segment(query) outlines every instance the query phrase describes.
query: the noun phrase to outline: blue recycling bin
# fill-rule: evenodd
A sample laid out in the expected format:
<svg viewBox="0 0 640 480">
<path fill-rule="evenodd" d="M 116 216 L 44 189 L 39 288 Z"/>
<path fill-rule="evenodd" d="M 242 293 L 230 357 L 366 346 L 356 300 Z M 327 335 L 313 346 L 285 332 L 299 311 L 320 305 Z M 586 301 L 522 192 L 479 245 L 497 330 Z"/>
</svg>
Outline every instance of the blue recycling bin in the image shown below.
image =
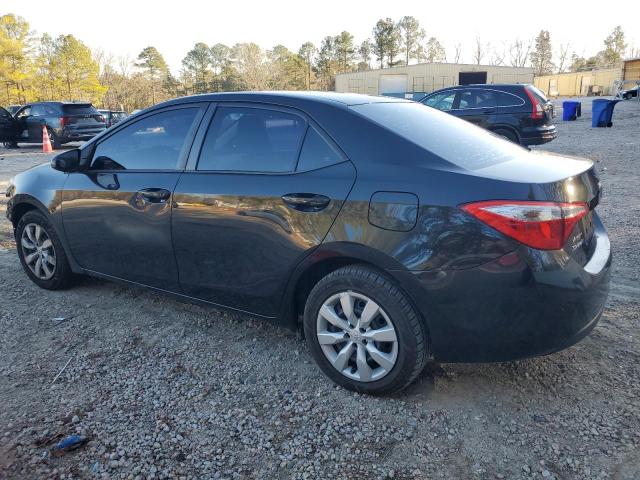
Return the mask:
<svg viewBox="0 0 640 480">
<path fill-rule="evenodd" d="M 612 121 L 613 111 L 615 106 L 620 100 L 594 99 L 592 102 L 592 128 L 601 127 L 610 127 L 613 125 Z"/>
<path fill-rule="evenodd" d="M 563 121 L 572 121 L 577 119 L 581 114 L 581 103 L 576 101 L 563 101 L 563 115 L 562 117 Z"/>
</svg>

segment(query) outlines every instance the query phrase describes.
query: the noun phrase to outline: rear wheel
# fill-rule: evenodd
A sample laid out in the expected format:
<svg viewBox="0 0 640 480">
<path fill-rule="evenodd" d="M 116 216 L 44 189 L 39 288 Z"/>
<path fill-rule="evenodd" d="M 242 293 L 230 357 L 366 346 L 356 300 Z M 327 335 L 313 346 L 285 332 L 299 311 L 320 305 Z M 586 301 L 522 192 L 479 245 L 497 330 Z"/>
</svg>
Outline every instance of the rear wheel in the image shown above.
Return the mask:
<svg viewBox="0 0 640 480">
<path fill-rule="evenodd" d="M 3 142 L 4 147 L 8 149 L 13 149 L 18 148 L 18 144 L 17 141 L 13 140 L 11 141 L 7 141 Z"/>
<path fill-rule="evenodd" d="M 304 315 L 304 328 L 307 344 L 315 360 L 323 372 L 336 383 L 350 390 L 373 394 L 392 393 L 409 385 L 423 369 L 427 360 L 427 335 L 424 325 L 404 294 L 382 273 L 364 266 L 348 266 L 335 271 L 323 278 L 312 290 L 307 300 Z"/>
<path fill-rule="evenodd" d="M 18 254 L 23 268 L 31 280 L 42 288 L 54 290 L 68 287 L 73 279 L 73 275 L 61 243 L 50 221 L 39 211 L 29 211 L 19 220 L 16 230 L 16 237 Z"/>
<path fill-rule="evenodd" d="M 493 132 L 500 136 L 514 143 L 520 144 L 518 137 L 513 131 L 506 129 L 497 129 Z"/>
</svg>

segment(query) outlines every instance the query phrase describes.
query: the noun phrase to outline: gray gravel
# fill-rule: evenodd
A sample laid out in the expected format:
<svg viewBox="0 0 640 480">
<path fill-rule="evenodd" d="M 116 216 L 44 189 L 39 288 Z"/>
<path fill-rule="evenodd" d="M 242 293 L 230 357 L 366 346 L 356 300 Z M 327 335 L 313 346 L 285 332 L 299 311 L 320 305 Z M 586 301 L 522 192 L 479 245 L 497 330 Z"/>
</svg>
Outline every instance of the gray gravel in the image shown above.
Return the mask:
<svg viewBox="0 0 640 480">
<path fill-rule="evenodd" d="M 0 478 L 183 478 L 187 479 L 236 478 L 274 479 L 339 478 L 634 479 L 640 477 L 640 348 L 637 337 L 640 314 L 639 250 L 640 226 L 640 105 L 632 101 L 617 106 L 612 129 L 591 129 L 589 108 L 578 122 L 558 123 L 559 139 L 541 148 L 596 159 L 606 193 L 599 209 L 611 236 L 616 253 L 609 304 L 599 325 L 582 343 L 559 354 L 515 363 L 431 365 L 409 389 L 393 397 L 377 398 L 354 394 L 333 386 L 315 367 L 300 336 L 267 323 L 183 303 L 143 290 L 88 278 L 67 292 L 49 292 L 36 288 L 21 271 L 2 202 L 0 211 Z M 3 191 L 9 176 L 49 158 L 30 147 L 14 151 L 0 150 L 0 187 Z M 46 454 L 59 439 L 74 432 L 89 437 L 89 443 L 60 457 Z M 51 382 L 69 361 L 56 382 Z"/>
</svg>

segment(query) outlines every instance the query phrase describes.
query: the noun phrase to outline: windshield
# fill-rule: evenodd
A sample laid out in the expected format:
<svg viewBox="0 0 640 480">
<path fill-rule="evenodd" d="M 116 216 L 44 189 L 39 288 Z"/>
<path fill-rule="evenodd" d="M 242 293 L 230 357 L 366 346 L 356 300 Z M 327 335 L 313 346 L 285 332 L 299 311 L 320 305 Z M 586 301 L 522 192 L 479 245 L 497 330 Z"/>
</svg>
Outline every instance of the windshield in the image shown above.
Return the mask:
<svg viewBox="0 0 640 480">
<path fill-rule="evenodd" d="M 395 103 L 375 103 L 351 106 L 355 111 L 445 160 L 468 170 L 475 170 L 511 160 L 517 155 L 522 155 L 523 148 L 458 118 L 418 103 L 408 102 L 399 102 Z"/>
</svg>

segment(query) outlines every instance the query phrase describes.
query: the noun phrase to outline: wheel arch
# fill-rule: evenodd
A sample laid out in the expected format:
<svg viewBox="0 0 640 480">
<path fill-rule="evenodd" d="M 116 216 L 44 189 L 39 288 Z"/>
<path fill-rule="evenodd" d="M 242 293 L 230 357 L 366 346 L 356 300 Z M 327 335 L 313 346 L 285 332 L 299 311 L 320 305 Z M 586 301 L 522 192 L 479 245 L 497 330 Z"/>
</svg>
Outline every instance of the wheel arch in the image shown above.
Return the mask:
<svg viewBox="0 0 640 480">
<path fill-rule="evenodd" d="M 506 130 L 512 133 L 516 138 L 519 144 L 522 141 L 521 136 L 517 129 L 514 126 L 506 124 L 498 124 L 496 125 L 492 125 L 490 129 L 490 131 L 494 132 L 495 133 L 500 130 Z"/>
<path fill-rule="evenodd" d="M 427 332 L 429 339 L 429 324 L 412 295 L 411 288 L 407 288 L 395 273 L 399 271 L 408 272 L 406 268 L 394 259 L 378 250 L 362 245 L 349 242 L 337 242 L 321 246 L 303 260 L 294 271 L 289 280 L 285 293 L 281 315 L 286 325 L 295 330 L 298 326 L 303 313 L 306 299 L 313 288 L 323 277 L 340 268 L 351 265 L 362 265 L 379 271 L 392 281 L 397 288 L 404 293 L 416 313 L 421 320 Z"/>
</svg>

